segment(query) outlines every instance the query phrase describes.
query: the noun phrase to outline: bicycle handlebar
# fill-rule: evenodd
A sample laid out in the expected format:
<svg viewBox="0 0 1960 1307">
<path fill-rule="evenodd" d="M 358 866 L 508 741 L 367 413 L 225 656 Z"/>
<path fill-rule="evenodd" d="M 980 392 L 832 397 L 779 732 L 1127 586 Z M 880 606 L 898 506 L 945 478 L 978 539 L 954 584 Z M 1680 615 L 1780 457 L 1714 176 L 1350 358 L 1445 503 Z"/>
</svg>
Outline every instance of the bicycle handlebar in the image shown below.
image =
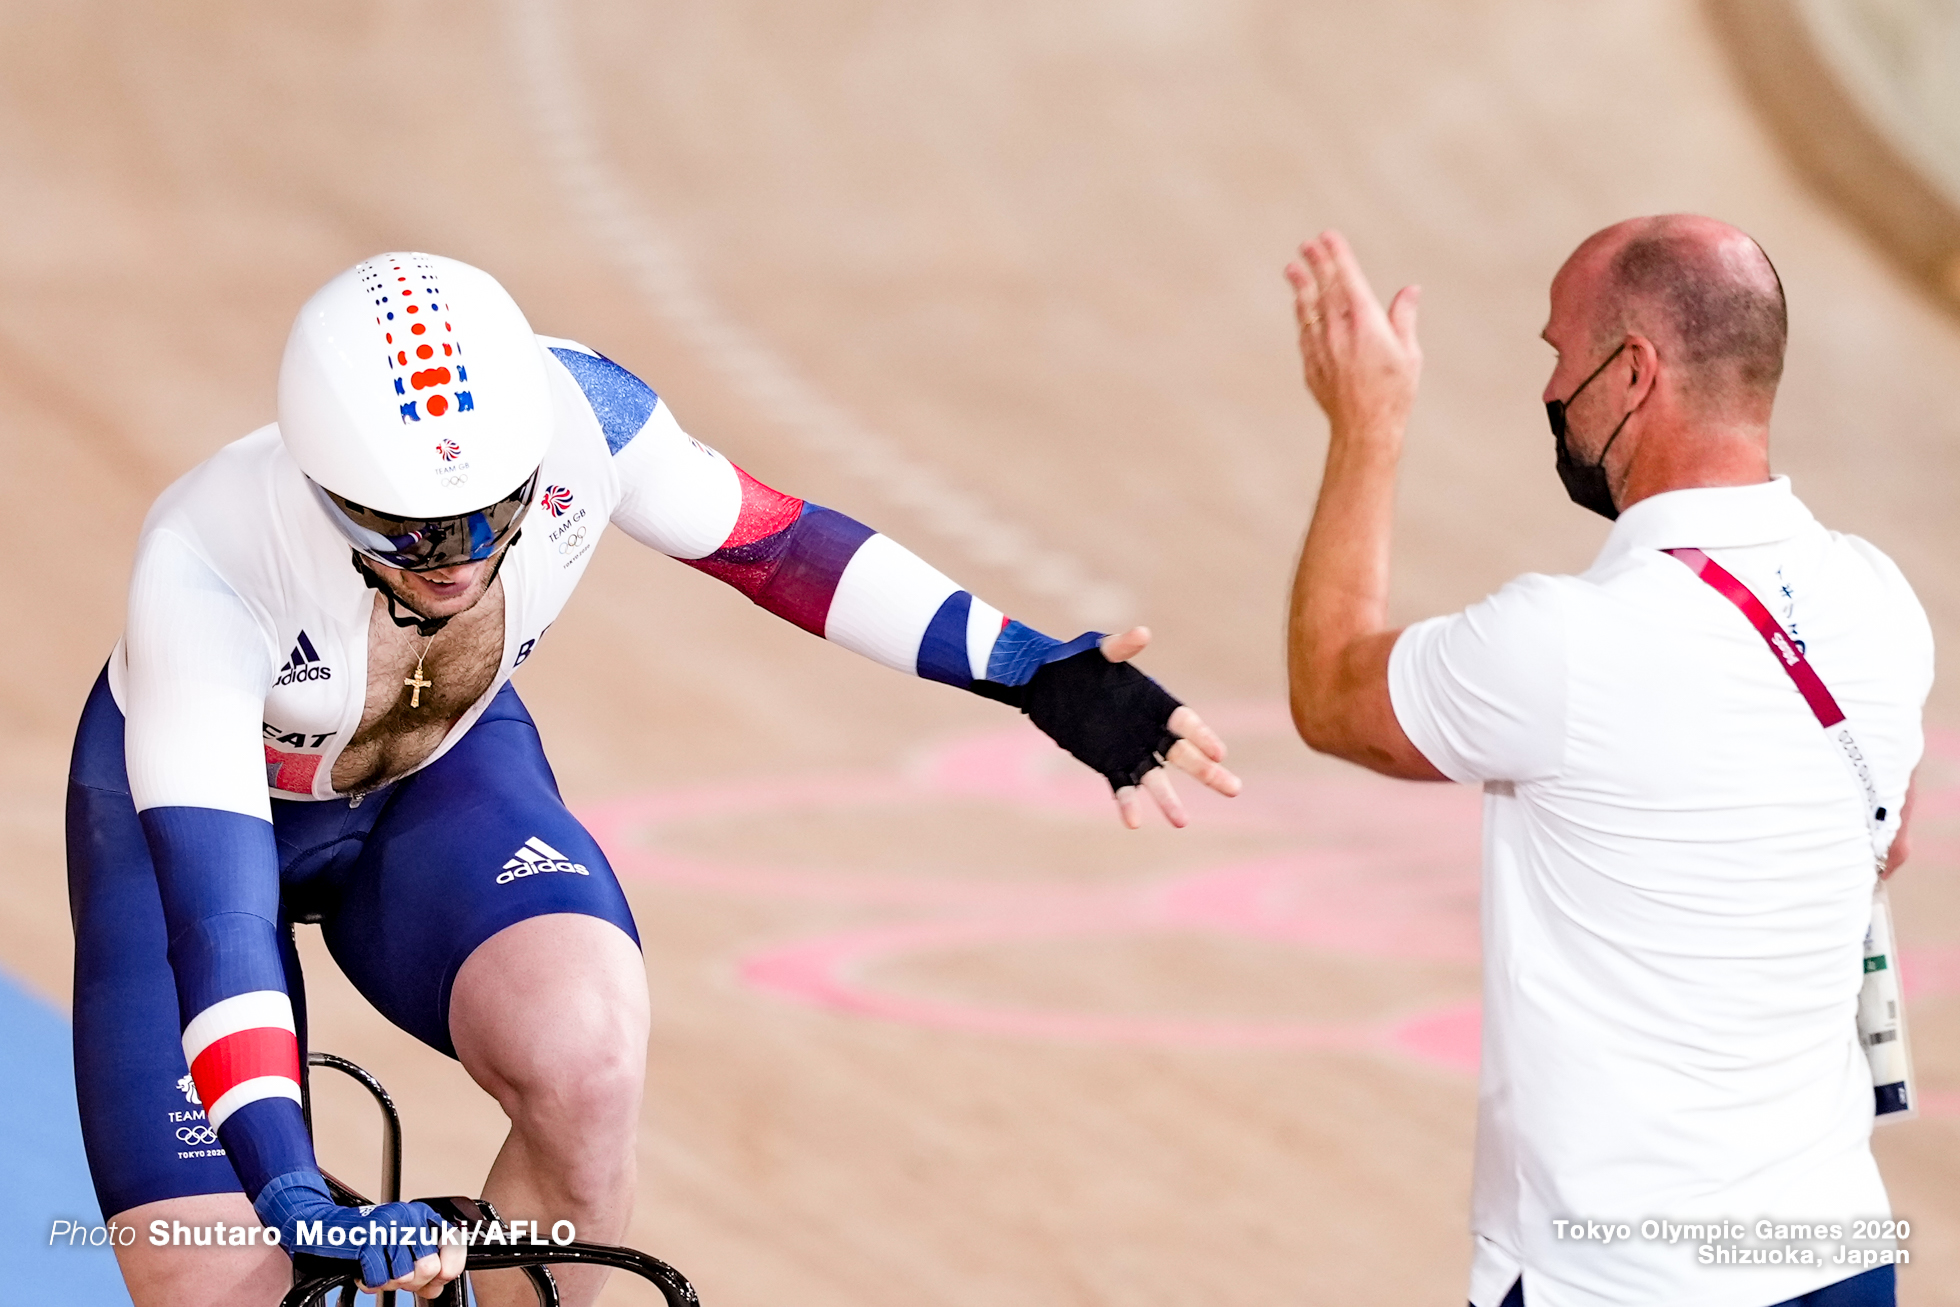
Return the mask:
<svg viewBox="0 0 1960 1307">
<path fill-rule="evenodd" d="M 691 1283 L 675 1268 L 648 1254 L 630 1248 L 575 1241 L 563 1246 L 532 1248 L 488 1248 L 473 1246 L 466 1251 L 466 1272 L 545 1267 L 555 1264 L 599 1265 L 630 1272 L 656 1285 L 668 1307 L 699 1307 L 699 1299 Z M 358 1285 L 358 1264 L 345 1264 L 310 1270 L 282 1299 L 281 1307 L 319 1307 L 331 1289 L 344 1288 L 351 1294 Z M 540 1299 L 550 1307 L 555 1307 L 555 1289 L 548 1300 L 540 1284 Z"/>
<path fill-rule="evenodd" d="M 700 1307 L 693 1285 L 676 1269 L 651 1255 L 626 1247 L 574 1241 L 561 1246 L 488 1246 L 472 1243 L 466 1247 L 465 1272 L 517 1269 L 527 1273 L 542 1307 L 559 1307 L 557 1288 L 547 1268 L 554 1264 L 596 1265 L 627 1271 L 655 1284 L 669 1307 Z M 401 1149 L 400 1117 L 390 1096 L 377 1078 L 350 1060 L 314 1051 L 307 1057 L 307 1067 L 325 1066 L 351 1076 L 372 1095 L 383 1116 L 382 1181 L 385 1202 L 400 1201 Z M 359 1280 L 358 1262 L 299 1253 L 295 1255 L 295 1284 L 281 1299 L 281 1307 L 320 1307 L 328 1293 L 342 1288 L 342 1302 L 350 1305 Z M 453 1196 L 422 1199 L 447 1223 L 471 1229 L 487 1222 L 500 1225 L 502 1220 L 488 1200 Z M 459 1275 L 434 1302 L 434 1307 L 464 1307 L 464 1278 Z M 368 1200 L 322 1171 L 337 1202 L 361 1206 Z M 310 1075 L 302 1074 L 302 1108 L 311 1134 Z M 385 1295 L 392 1303 L 402 1291 L 394 1290 Z"/>
</svg>

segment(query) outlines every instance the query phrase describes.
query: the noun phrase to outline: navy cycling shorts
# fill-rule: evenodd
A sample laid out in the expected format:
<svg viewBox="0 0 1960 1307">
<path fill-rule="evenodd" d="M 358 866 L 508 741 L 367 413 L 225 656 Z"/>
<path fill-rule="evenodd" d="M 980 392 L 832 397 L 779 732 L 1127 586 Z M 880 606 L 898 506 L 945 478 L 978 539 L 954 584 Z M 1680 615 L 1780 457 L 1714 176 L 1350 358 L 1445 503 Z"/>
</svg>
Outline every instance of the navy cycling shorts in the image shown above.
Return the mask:
<svg viewBox="0 0 1960 1307">
<path fill-rule="evenodd" d="M 465 737 L 434 764 L 356 802 L 271 800 L 286 921 L 319 921 L 330 953 L 353 984 L 388 1019 L 436 1050 L 455 1056 L 448 1030 L 449 993 L 462 964 L 479 945 L 507 926 L 540 915 L 575 912 L 612 922 L 639 942 L 630 909 L 603 852 L 563 803 L 531 717 L 508 683 Z M 240 1190 L 230 1164 L 205 1123 L 182 1052 L 178 1006 L 155 870 L 127 785 L 123 721 L 104 676 L 94 685 L 78 730 L 67 794 L 67 837 L 71 910 L 75 930 L 74 1043 L 78 1097 L 89 1166 L 105 1217 L 160 1199 Z M 284 960 L 303 1051 L 306 1047 L 303 990 L 289 929 Z M 562 857 L 545 857 L 532 841 Z"/>
</svg>

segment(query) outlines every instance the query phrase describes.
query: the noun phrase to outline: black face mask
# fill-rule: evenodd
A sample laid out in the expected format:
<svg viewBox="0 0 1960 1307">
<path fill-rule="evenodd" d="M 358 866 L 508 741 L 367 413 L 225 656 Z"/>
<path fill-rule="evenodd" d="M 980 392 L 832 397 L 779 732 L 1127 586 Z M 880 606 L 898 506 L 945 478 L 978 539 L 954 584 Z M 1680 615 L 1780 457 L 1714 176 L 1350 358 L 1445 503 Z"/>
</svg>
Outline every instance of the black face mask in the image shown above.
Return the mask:
<svg viewBox="0 0 1960 1307">
<path fill-rule="evenodd" d="M 1607 453 L 1632 414 L 1630 410 L 1613 429 L 1596 462 L 1589 464 L 1578 462 L 1573 456 L 1567 441 L 1566 409 L 1568 405 L 1624 351 L 1627 342 L 1623 341 L 1565 400 L 1546 401 L 1547 418 L 1555 436 L 1556 469 L 1569 497 L 1575 504 L 1599 514 L 1610 521 L 1618 518 L 1619 511 L 1613 500 L 1604 465 Z"/>
</svg>

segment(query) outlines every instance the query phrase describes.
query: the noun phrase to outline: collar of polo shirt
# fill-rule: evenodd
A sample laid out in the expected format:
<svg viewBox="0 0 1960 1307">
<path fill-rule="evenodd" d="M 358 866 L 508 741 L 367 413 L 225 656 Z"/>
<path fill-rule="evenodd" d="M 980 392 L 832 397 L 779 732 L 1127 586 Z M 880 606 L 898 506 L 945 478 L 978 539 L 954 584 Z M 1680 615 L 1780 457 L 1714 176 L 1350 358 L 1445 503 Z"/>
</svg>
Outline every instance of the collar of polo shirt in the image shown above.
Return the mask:
<svg viewBox="0 0 1960 1307">
<path fill-rule="evenodd" d="M 1808 509 L 1794 496 L 1788 476 L 1779 475 L 1757 485 L 1695 488 L 1658 493 L 1627 507 L 1618 518 L 1594 562 L 1595 570 L 1618 562 L 1637 549 L 1745 547 L 1790 538 L 1815 519 Z"/>
</svg>

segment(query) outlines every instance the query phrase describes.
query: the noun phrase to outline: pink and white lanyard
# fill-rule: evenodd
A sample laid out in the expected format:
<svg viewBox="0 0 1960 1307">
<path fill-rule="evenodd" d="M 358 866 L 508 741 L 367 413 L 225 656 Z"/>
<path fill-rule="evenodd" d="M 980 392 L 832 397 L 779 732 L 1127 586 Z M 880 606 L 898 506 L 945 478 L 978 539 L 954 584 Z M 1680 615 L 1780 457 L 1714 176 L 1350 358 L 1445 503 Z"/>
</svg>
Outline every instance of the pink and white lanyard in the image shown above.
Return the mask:
<svg viewBox="0 0 1960 1307">
<path fill-rule="evenodd" d="M 1757 630 L 1792 681 L 1845 762 L 1863 795 L 1863 810 L 1878 868 L 1884 868 L 1896 826 L 1887 824 L 1888 809 L 1880 804 L 1870 766 L 1848 725 L 1843 711 L 1803 654 L 1761 601 L 1739 580 L 1700 550 L 1691 547 L 1663 550 L 1688 566 L 1698 577 L 1738 608 Z"/>
</svg>

